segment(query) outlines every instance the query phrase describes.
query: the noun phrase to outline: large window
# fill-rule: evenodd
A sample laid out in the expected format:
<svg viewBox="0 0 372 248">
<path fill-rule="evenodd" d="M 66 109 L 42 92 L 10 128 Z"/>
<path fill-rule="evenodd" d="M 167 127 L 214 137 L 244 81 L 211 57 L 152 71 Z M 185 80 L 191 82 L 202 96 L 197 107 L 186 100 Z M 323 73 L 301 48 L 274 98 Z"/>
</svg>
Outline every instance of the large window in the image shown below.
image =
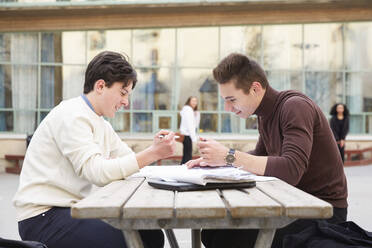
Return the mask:
<svg viewBox="0 0 372 248">
<path fill-rule="evenodd" d="M 162 128 L 177 130 L 179 123 L 179 112 L 189 96 L 196 96 L 199 100 L 199 109 L 201 116 L 199 132 L 236 133 L 256 132 L 257 122 L 255 115 L 245 121 L 225 111 L 223 100 L 218 93 L 218 86 L 212 76 L 212 70 L 221 59 L 233 51 L 243 53 L 257 60 L 265 69 L 271 86 L 278 90 L 292 89 L 301 91 L 313 99 L 327 115 L 331 106 L 337 102 L 345 102 L 351 111 L 351 133 L 372 133 L 372 51 L 368 46 L 372 41 L 372 22 L 359 22 L 357 23 L 335 23 L 313 24 L 224 26 L 218 27 L 173 28 L 112 30 L 101 30 L 58 32 L 14 33 L 0 33 L 0 132 L 32 133 L 51 109 L 64 99 L 78 96 L 82 93 L 85 69 L 90 60 L 98 53 L 105 50 L 111 50 L 126 54 L 137 71 L 139 81 L 130 100 L 130 106 L 116 114 L 115 119 L 109 119 L 116 131 L 128 133 L 152 133 Z"/>
</svg>

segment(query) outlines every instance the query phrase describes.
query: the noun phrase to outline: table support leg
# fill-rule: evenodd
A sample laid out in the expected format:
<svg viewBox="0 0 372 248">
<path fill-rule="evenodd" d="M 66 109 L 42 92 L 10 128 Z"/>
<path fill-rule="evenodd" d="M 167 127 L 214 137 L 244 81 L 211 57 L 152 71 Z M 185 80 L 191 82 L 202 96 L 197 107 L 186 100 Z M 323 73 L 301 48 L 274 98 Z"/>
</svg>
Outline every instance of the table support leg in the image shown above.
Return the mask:
<svg viewBox="0 0 372 248">
<path fill-rule="evenodd" d="M 122 231 L 124 235 L 128 248 L 143 248 L 143 244 L 139 233 L 138 230 L 131 230 L 127 229 Z"/>
<path fill-rule="evenodd" d="M 258 234 L 256 242 L 254 248 L 270 248 L 272 244 L 273 239 L 275 234 L 275 229 L 261 229 Z"/>
<path fill-rule="evenodd" d="M 179 248 L 179 246 L 176 239 L 175 235 L 172 229 L 165 229 L 165 232 L 169 242 L 171 248 Z"/>
<path fill-rule="evenodd" d="M 201 230 L 199 229 L 192 229 L 192 248 L 201 248 Z"/>
</svg>

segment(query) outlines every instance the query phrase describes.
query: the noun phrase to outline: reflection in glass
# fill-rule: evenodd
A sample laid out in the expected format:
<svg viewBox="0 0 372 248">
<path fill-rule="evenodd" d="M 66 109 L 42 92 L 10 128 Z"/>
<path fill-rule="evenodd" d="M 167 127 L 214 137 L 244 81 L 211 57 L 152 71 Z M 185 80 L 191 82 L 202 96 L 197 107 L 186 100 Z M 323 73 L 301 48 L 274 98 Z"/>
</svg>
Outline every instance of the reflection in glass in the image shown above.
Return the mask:
<svg viewBox="0 0 372 248">
<path fill-rule="evenodd" d="M 158 118 L 158 128 L 161 129 L 169 129 L 167 130 L 171 129 L 171 117 L 167 116 L 162 116 Z"/>
<path fill-rule="evenodd" d="M 49 111 L 41 111 L 40 114 L 40 123 L 49 113 Z"/>
<path fill-rule="evenodd" d="M 0 108 L 12 108 L 12 93 L 11 88 L 12 90 L 11 79 L 11 66 L 7 65 L 0 65 Z"/>
<path fill-rule="evenodd" d="M 184 105 L 188 97 L 192 96 L 196 96 L 198 99 L 198 110 L 217 110 L 218 100 L 218 88 L 217 84 L 213 79 L 211 75 L 211 70 L 199 69 L 181 69 L 179 75 L 180 91 L 176 93 L 179 95 L 178 109 L 181 109 Z"/>
<path fill-rule="evenodd" d="M 372 132 L 372 115 L 366 115 L 365 118 L 365 132 L 369 134 L 371 134 Z"/>
<path fill-rule="evenodd" d="M 348 23 L 344 25 L 345 33 L 345 57 L 346 69 L 353 70 L 358 70 L 365 69 L 370 70 L 372 67 L 372 51 L 371 47 L 372 37 L 372 22 L 361 22 L 359 23 Z"/>
<path fill-rule="evenodd" d="M 233 114 L 221 114 L 221 132 L 224 133 L 239 133 L 240 127 L 240 118 L 237 116 Z"/>
<path fill-rule="evenodd" d="M 264 68 L 269 69 L 302 69 L 302 29 L 301 25 L 276 25 L 274 26 L 263 26 L 263 56 Z"/>
<path fill-rule="evenodd" d="M 41 36 L 41 62 L 62 62 L 62 38 L 61 33 L 42 33 Z"/>
<path fill-rule="evenodd" d="M 14 111 L 14 117 L 13 115 L 14 121 L 14 127 L 13 131 L 15 132 L 22 133 L 30 134 L 34 132 L 37 126 L 37 113 L 36 111 L 20 109 Z"/>
<path fill-rule="evenodd" d="M 240 26 L 236 27 L 221 27 L 221 36 L 220 40 L 221 44 L 220 45 L 221 59 L 225 57 L 231 53 L 236 52 L 245 54 L 252 59 L 256 60 L 257 62 L 261 64 L 260 58 L 261 56 L 261 38 L 262 40 L 261 26 Z"/>
<path fill-rule="evenodd" d="M 98 31 L 87 31 L 88 44 L 88 48 L 87 59 L 88 63 L 99 53 L 103 51 L 112 51 L 117 52 L 130 57 L 131 45 L 131 35 L 129 30 L 102 30 Z"/>
<path fill-rule="evenodd" d="M 351 113 L 372 112 L 372 89 L 371 84 L 372 72 L 367 73 L 346 73 L 346 102 L 349 109 Z"/>
<path fill-rule="evenodd" d="M 217 128 L 218 118 L 217 114 L 201 113 L 200 122 L 200 127 L 199 131 L 202 132 L 217 132 Z"/>
<path fill-rule="evenodd" d="M 363 130 L 363 116 L 361 115 L 350 115 L 350 133 L 365 133 L 365 130 Z"/>
<path fill-rule="evenodd" d="M 292 90 L 303 91 L 302 82 L 302 72 L 288 72 L 272 71 L 268 71 L 267 74 L 267 78 L 269 83 L 271 87 L 279 91 L 286 90 Z"/>
<path fill-rule="evenodd" d="M 245 124 L 245 129 L 257 129 L 258 127 L 258 123 L 257 116 L 253 115 L 246 119 Z"/>
<path fill-rule="evenodd" d="M 152 131 L 152 113 L 134 113 L 133 116 L 133 131 L 136 132 L 147 132 L 151 133 Z"/>
<path fill-rule="evenodd" d="M 11 34 L 11 42 L 10 46 L 11 56 L 11 62 L 16 63 L 37 63 L 38 61 L 38 34 L 36 33 L 13 33 L 15 34 Z"/>
<path fill-rule="evenodd" d="M 171 72 L 169 69 L 141 69 L 137 70 L 138 76 L 138 83 L 134 91 L 133 98 L 133 109 L 142 110 L 169 110 L 171 106 L 172 87 Z"/>
<path fill-rule="evenodd" d="M 328 113 L 332 105 L 336 103 L 342 101 L 342 94 L 343 90 L 342 83 L 342 73 L 332 72 L 307 72 L 305 75 L 305 94 L 311 98 L 322 110 L 324 113 Z"/>
<path fill-rule="evenodd" d="M 0 61 L 9 61 L 10 59 L 10 34 L 1 34 L 0 32 Z"/>
<path fill-rule="evenodd" d="M 24 110 L 32 110 L 36 109 L 37 105 L 38 94 L 37 89 L 37 81 L 38 75 L 37 71 L 37 66 L 23 65 L 12 65 L 12 90 L 12 105 L 15 110 L 14 115 L 14 131 L 24 133 L 32 133 L 36 127 L 35 124 L 37 120 L 34 112 Z"/>
<path fill-rule="evenodd" d="M 58 104 L 62 99 L 62 70 L 60 66 L 41 66 L 41 72 L 40 85 L 41 83 L 40 92 L 41 96 L 40 103 L 40 108 L 52 108 Z"/>
<path fill-rule="evenodd" d="M 75 32 L 63 32 L 62 35 L 62 55 L 63 61 L 64 63 L 79 64 L 85 64 L 87 60 L 86 59 L 86 32 L 77 32 L 73 31 Z"/>
<path fill-rule="evenodd" d="M 218 28 L 214 27 L 205 27 L 201 28 L 182 28 L 178 29 L 178 33 L 177 39 L 178 43 L 177 46 L 178 64 L 181 66 L 207 66 L 214 67 L 218 62 Z"/>
<path fill-rule="evenodd" d="M 7 132 L 14 131 L 13 122 L 13 112 L 7 111 L 0 111 L 0 132 Z"/>
<path fill-rule="evenodd" d="M 129 132 L 130 130 L 130 113 L 124 112 L 117 112 L 114 118 L 109 118 L 108 120 L 111 124 L 113 128 L 116 132 Z"/>
<path fill-rule="evenodd" d="M 133 30 L 133 57 L 135 66 L 169 66 L 174 65 L 175 43 L 175 29 L 143 29 L 139 30 Z"/>
<path fill-rule="evenodd" d="M 322 70 L 333 69 L 342 69 L 342 65 L 343 61 L 342 33 L 343 29 L 342 24 L 332 23 L 325 24 L 308 24 L 304 25 L 304 44 L 302 44 L 302 49 L 304 49 L 304 54 L 305 68 L 310 69 L 318 69 Z"/>
<path fill-rule="evenodd" d="M 79 96 L 83 93 L 83 88 L 85 75 L 85 66 L 63 66 L 62 70 L 63 86 L 63 99 L 67 99 Z"/>
</svg>

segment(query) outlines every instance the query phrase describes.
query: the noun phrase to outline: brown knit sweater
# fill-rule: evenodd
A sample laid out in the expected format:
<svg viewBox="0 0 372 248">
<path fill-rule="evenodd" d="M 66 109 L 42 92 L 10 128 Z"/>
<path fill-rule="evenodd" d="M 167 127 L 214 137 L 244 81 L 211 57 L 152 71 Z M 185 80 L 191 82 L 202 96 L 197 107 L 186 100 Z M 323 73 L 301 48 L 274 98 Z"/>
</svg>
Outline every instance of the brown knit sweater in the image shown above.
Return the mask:
<svg viewBox="0 0 372 248">
<path fill-rule="evenodd" d="M 268 156 L 267 167 L 266 165 L 265 176 L 273 176 L 279 178 L 300 189 L 324 200 L 332 204 L 334 207 L 343 208 L 347 208 L 347 183 L 343 168 L 343 164 L 333 135 L 326 118 L 318 106 L 310 99 L 301 93 L 294 91 L 285 91 L 279 92 L 273 89 L 269 86 L 267 89 L 262 101 L 255 113 L 258 117 L 259 129 L 260 136 L 257 144 L 255 150 L 249 153 L 260 156 Z"/>
</svg>

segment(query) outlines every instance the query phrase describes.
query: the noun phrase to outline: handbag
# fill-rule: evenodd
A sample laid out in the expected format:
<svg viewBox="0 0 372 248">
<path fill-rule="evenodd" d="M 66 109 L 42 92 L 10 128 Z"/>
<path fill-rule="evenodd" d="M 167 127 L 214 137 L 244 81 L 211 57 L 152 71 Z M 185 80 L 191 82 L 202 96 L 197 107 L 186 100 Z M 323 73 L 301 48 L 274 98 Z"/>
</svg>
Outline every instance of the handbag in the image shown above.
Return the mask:
<svg viewBox="0 0 372 248">
<path fill-rule="evenodd" d="M 175 135 L 180 137 L 174 139 L 177 140 L 175 141 L 182 143 L 183 143 L 184 139 L 184 135 L 179 132 L 176 132 Z"/>
</svg>

